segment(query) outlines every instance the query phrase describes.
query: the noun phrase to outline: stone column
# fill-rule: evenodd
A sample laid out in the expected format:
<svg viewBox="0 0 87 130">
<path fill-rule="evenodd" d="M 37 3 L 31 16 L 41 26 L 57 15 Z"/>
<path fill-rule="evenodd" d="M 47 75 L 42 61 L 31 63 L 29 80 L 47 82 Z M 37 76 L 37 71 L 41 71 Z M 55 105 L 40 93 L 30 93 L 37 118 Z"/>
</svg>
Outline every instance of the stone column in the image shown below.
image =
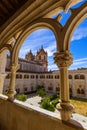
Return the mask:
<svg viewBox="0 0 87 130">
<path fill-rule="evenodd" d="M 15 83 L 16 71 L 19 69 L 19 65 L 11 65 L 11 76 L 9 88 L 8 92 L 7 96 L 8 94 L 8 100 L 13 101 L 14 99 L 14 95 L 16 94 L 15 89 Z"/>
<path fill-rule="evenodd" d="M 6 74 L 5 73 L 1 73 L 0 76 L 0 94 L 4 93 L 3 92 L 4 81 Z"/>
<path fill-rule="evenodd" d="M 64 51 L 66 52 L 62 52 L 58 53 L 58 52 L 54 54 L 54 58 L 55 62 L 59 68 L 60 70 L 60 102 L 61 103 L 57 104 L 57 108 L 60 112 L 61 116 L 61 118 L 63 121 L 67 121 L 70 120 L 73 109 L 73 107 L 70 103 L 69 96 L 69 85 L 68 72 L 68 68 L 72 63 L 72 57 L 71 53 L 68 52 L 70 51 Z"/>
</svg>

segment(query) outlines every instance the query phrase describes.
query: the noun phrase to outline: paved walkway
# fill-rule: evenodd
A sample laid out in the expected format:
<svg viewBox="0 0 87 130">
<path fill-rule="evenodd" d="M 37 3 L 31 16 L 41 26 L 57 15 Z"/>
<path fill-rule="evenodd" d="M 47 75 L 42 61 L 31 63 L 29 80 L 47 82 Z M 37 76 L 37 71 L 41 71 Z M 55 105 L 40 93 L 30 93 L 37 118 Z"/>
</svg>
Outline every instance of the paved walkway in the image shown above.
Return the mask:
<svg viewBox="0 0 87 130">
<path fill-rule="evenodd" d="M 38 106 L 39 107 L 40 106 L 41 98 L 42 97 L 36 96 L 30 96 L 26 101 L 26 103 L 28 103 L 32 105 Z"/>
</svg>

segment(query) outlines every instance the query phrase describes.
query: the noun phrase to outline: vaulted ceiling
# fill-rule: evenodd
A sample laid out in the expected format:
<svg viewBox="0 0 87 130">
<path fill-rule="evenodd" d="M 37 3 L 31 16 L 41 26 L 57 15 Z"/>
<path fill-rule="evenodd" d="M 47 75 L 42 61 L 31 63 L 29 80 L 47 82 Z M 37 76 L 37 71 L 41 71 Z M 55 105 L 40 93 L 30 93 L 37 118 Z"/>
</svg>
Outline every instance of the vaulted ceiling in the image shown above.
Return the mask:
<svg viewBox="0 0 87 130">
<path fill-rule="evenodd" d="M 25 4 L 28 0 L 0 0 L 0 26 L 6 22 L 19 8 Z M 33 1 L 34 0 L 30 0 L 31 4 Z"/>
</svg>

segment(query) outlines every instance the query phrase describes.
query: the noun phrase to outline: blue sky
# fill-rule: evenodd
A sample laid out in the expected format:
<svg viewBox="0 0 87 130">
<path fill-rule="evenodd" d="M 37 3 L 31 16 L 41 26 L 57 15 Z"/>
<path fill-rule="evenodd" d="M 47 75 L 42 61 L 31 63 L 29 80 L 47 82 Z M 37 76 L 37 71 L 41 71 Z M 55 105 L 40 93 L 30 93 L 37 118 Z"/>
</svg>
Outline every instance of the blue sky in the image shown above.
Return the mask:
<svg viewBox="0 0 87 130">
<path fill-rule="evenodd" d="M 54 63 L 53 57 L 53 53 L 57 52 L 56 51 L 56 44 L 55 37 L 52 31 L 51 31 L 47 29 L 40 29 L 34 32 L 30 35 L 27 38 L 24 42 L 22 46 L 20 51 L 19 56 L 20 57 L 24 58 L 26 53 L 30 51 L 30 49 L 32 50 L 33 54 L 36 54 L 37 50 L 39 50 L 41 47 L 42 44 L 44 48 L 48 53 L 48 69 L 51 70 L 56 70 L 58 69 L 56 65 Z M 70 68 L 71 69 L 75 69 L 83 67 L 87 67 L 87 17 L 77 28 L 74 33 L 71 40 L 70 50 L 73 55 L 73 63 Z M 67 13 L 61 12 L 63 16 L 63 17 L 60 22 L 61 22 L 62 25 L 64 25 L 69 17 L 70 17 L 70 12 L 68 11 Z M 79 5 L 78 3 L 75 7 L 74 5 L 73 8 L 76 8 L 82 4 L 85 0 L 83 0 Z"/>
</svg>

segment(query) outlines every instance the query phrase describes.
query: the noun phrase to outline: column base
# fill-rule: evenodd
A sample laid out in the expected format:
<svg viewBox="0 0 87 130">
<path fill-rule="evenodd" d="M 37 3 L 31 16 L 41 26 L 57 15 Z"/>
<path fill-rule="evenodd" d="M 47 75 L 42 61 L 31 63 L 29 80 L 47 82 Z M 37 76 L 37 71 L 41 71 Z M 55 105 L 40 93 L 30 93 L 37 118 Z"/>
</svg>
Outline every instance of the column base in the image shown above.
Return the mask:
<svg viewBox="0 0 87 130">
<path fill-rule="evenodd" d="M 73 105 L 68 102 L 69 103 L 61 103 L 57 104 L 56 108 L 58 108 L 56 109 L 60 111 L 61 119 L 64 121 L 69 121 L 71 118 L 72 113 L 74 109 Z"/>
<path fill-rule="evenodd" d="M 16 96 L 16 91 L 10 90 L 9 90 L 7 94 L 8 98 L 9 101 L 13 101 L 14 99 L 15 94 Z"/>
</svg>

